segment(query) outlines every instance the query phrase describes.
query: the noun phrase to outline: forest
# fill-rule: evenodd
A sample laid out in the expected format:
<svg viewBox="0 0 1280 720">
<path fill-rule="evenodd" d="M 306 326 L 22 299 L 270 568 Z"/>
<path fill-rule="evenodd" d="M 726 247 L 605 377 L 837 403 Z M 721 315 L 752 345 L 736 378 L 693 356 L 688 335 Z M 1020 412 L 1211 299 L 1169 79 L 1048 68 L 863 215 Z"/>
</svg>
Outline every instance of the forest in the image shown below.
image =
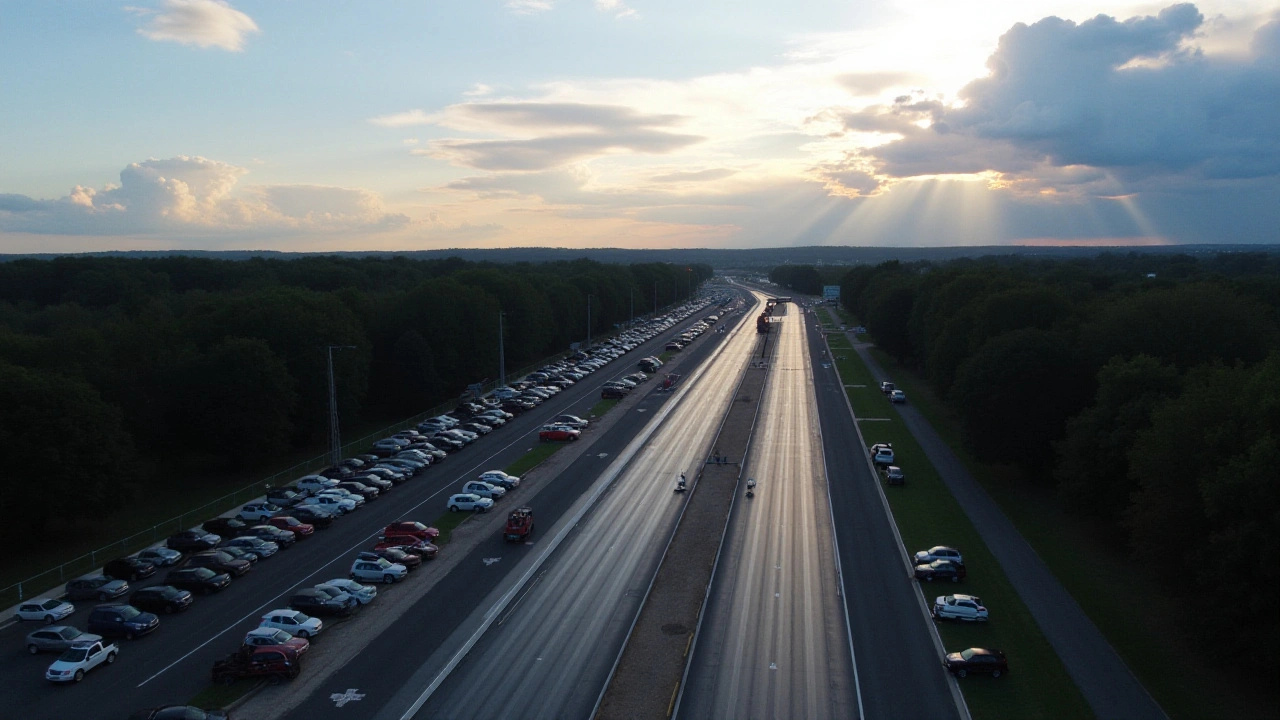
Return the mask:
<svg viewBox="0 0 1280 720">
<path fill-rule="evenodd" d="M 877 345 L 902 364 L 919 372 L 960 418 L 968 452 L 981 461 L 1012 466 L 1022 481 L 1048 488 L 1064 509 L 1088 521 L 1106 540 L 1127 551 L 1137 567 L 1162 581 L 1185 608 L 1192 635 L 1208 653 L 1231 663 L 1270 663 L 1280 640 L 1280 620 L 1273 608 L 1280 572 L 1269 560 L 1280 541 L 1280 256 L 1266 253 L 1226 253 L 1213 256 L 1103 254 L 1091 259 L 1043 260 L 992 257 L 935 264 L 888 262 L 841 272 L 841 302 L 865 325 Z M 774 276 L 813 285 L 817 270 L 789 267 Z"/>
<path fill-rule="evenodd" d="M 691 296 L 713 274 L 710 266 L 657 263 L 613 265 L 586 260 L 504 264 L 460 260 L 315 256 L 230 260 L 176 256 L 151 258 L 78 257 L 0 262 L 0 446 L 6 471 L 0 484 L 0 502 L 12 512 L 0 533 L 16 537 L 44 531 L 56 521 L 80 521 L 120 507 L 142 489 L 179 488 L 186 482 L 215 482 L 223 473 L 269 467 L 292 449 L 322 446 L 327 428 L 329 346 L 343 346 L 332 354 L 342 426 L 407 417 L 458 396 L 469 384 L 498 378 L 500 312 L 508 373 L 563 351 L 588 337 L 588 302 L 592 337 L 599 338 L 618 326 Z"/>
</svg>

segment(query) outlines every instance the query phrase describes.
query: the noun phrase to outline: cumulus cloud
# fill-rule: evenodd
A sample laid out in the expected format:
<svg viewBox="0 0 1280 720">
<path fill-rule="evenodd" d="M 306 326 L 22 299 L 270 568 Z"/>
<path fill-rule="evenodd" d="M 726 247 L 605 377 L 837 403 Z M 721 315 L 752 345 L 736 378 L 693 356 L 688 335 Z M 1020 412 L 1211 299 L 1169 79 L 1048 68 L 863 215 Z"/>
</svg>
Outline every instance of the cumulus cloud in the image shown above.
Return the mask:
<svg viewBox="0 0 1280 720">
<path fill-rule="evenodd" d="M 652 176 L 650 179 L 656 182 L 704 182 L 717 180 L 732 176 L 739 171 L 726 168 L 713 168 L 697 171 L 679 171 Z"/>
<path fill-rule="evenodd" d="M 884 174 L 895 177 L 988 171 L 1012 175 L 1011 181 L 1045 178 L 1047 168 L 1087 167 L 1105 170 L 1113 180 L 1139 189 L 1208 181 L 1273 177 L 1280 173 L 1280 61 L 1277 22 L 1257 30 L 1249 56 L 1212 58 L 1195 50 L 1192 44 L 1204 20 L 1193 5 L 1179 3 L 1156 14 L 1119 21 L 1103 14 L 1079 24 L 1054 17 L 1009 29 L 988 61 L 990 75 L 967 84 L 959 93 L 960 104 L 917 108 L 928 129 L 897 122 L 910 116 L 896 107 L 867 109 L 846 115 L 846 127 L 898 132 L 901 139 L 864 151 Z"/>
<path fill-rule="evenodd" d="M 448 128 L 508 136 L 500 139 L 449 138 L 432 141 L 430 147 L 410 152 L 444 159 L 461 166 L 494 171 L 538 171 L 565 165 L 588 158 L 618 151 L 662 154 L 686 147 L 704 140 L 701 136 L 674 132 L 670 129 L 684 119 L 671 114 L 647 114 L 625 106 L 578 103 L 490 102 L 457 104 L 430 118 L 431 122 Z M 374 119 L 382 125 L 420 117 L 411 112 Z"/>
<path fill-rule="evenodd" d="M 550 0 L 507 0 L 505 7 L 509 10 L 517 14 L 533 14 L 547 11 L 553 8 L 554 2 Z"/>
<path fill-rule="evenodd" d="M 247 14 L 235 9 L 222 0 L 163 0 L 160 10 L 132 7 L 127 9 L 140 15 L 150 17 L 150 22 L 137 32 L 152 40 L 176 42 L 206 48 L 215 47 L 230 51 L 242 51 L 248 34 L 261 32 L 258 26 Z"/>
<path fill-rule="evenodd" d="M 597 9 L 603 12 L 613 13 L 616 18 L 637 17 L 638 15 L 635 9 L 631 8 L 621 0 L 595 0 L 595 5 Z"/>
<path fill-rule="evenodd" d="M 911 73 L 899 72 L 857 72 L 838 75 L 835 79 L 838 84 L 856 96 L 874 96 L 888 89 L 905 87 L 921 83 L 921 78 Z"/>
<path fill-rule="evenodd" d="M 282 232 L 393 229 L 409 222 L 405 216 L 387 213 L 378 197 L 368 190 L 310 185 L 252 186 L 237 194 L 233 192 L 247 169 L 200 157 L 180 156 L 131 164 L 120 172 L 120 185 L 109 185 L 100 190 L 77 185 L 66 197 L 43 201 L 22 195 L 0 195 L 0 230 L 48 234 L 110 235 L 185 232 L 212 234 L 252 231 Z"/>
</svg>

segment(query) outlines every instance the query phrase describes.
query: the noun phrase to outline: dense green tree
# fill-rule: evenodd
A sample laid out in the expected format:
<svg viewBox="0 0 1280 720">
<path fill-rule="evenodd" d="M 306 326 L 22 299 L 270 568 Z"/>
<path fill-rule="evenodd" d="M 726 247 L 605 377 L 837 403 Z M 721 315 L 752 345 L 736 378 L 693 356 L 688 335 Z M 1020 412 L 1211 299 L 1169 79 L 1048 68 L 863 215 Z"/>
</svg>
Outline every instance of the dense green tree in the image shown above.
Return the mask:
<svg viewBox="0 0 1280 720">
<path fill-rule="evenodd" d="M 134 457 L 130 439 L 122 425 L 120 412 L 104 402 L 88 383 L 51 372 L 23 368 L 0 361 L 0 441 L 6 468 L 38 468 L 38 477 L 19 472 L 0 473 L 0 506 L 10 509 L 10 523 L 6 523 L 6 532 L 15 536 L 39 534 L 53 518 L 96 516 L 119 507 L 129 495 L 128 479 Z"/>
</svg>

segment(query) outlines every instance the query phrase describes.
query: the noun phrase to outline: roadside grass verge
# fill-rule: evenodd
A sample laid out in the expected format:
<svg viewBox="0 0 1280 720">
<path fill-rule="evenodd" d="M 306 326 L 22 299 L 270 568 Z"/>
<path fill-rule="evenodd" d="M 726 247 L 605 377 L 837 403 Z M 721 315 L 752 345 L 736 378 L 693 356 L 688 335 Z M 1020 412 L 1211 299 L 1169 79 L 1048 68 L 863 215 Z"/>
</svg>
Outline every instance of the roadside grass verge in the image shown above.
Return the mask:
<svg viewBox="0 0 1280 720">
<path fill-rule="evenodd" d="M 452 531 L 468 519 L 473 516 L 473 512 L 465 512 L 461 511 L 457 512 L 446 511 L 432 523 L 432 526 L 438 529 L 440 534 L 432 543 L 440 547 L 442 547 L 450 542 Z"/>
<path fill-rule="evenodd" d="M 965 555 L 968 577 L 961 583 L 921 583 L 927 606 L 938 596 L 960 592 L 978 595 L 990 610 L 992 619 L 984 625 L 941 624 L 938 631 L 948 653 L 974 646 L 1002 649 L 1010 658 L 1010 675 L 996 680 L 986 677 L 969 677 L 959 683 L 974 718 L 1075 718 L 1092 717 L 1092 712 L 1030 614 L 975 529 L 886 398 L 872 382 L 872 376 L 857 354 L 850 350 L 846 353 L 834 352 L 842 378 L 866 443 L 892 442 L 897 464 L 906 472 L 906 485 L 884 489 L 908 554 L 940 543 L 958 547 Z"/>
<path fill-rule="evenodd" d="M 1087 522 L 1063 513 L 1050 489 L 1029 484 L 1010 468 L 977 462 L 963 450 L 958 418 L 932 391 L 921 377 L 898 366 L 885 352 L 873 348 L 872 355 L 908 395 L 912 404 L 933 426 L 1080 605 L 1164 710 L 1175 718 L 1275 717 L 1278 697 L 1267 693 L 1267 682 L 1231 675 L 1203 660 L 1191 642 L 1172 633 L 1179 604 L 1148 578 Z"/>
<path fill-rule="evenodd" d="M 188 705 L 204 708 L 225 708 L 259 686 L 264 680 L 243 678 L 229 684 L 219 683 L 211 684 L 198 693 L 188 701 Z"/>
<path fill-rule="evenodd" d="M 562 447 L 565 443 L 540 443 L 529 450 L 521 457 L 506 467 L 505 472 L 512 475 L 521 476 L 544 461 Z"/>
<path fill-rule="evenodd" d="M 602 416 L 616 405 L 621 400 L 617 399 L 602 399 L 593 406 L 588 412 L 588 419 Z"/>
</svg>

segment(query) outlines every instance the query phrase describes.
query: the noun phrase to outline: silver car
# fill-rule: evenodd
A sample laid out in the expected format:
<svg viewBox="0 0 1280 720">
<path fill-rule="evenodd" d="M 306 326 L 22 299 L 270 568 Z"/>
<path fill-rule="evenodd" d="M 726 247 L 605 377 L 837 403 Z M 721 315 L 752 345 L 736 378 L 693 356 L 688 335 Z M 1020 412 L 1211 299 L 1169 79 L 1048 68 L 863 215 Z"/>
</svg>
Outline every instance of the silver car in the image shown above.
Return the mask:
<svg viewBox="0 0 1280 720">
<path fill-rule="evenodd" d="M 29 653 L 33 655 L 43 652 L 61 652 L 70 648 L 73 642 L 102 640 L 101 636 L 84 632 L 72 626 L 62 625 L 53 625 L 29 633 L 26 637 L 26 647 Z"/>
</svg>

